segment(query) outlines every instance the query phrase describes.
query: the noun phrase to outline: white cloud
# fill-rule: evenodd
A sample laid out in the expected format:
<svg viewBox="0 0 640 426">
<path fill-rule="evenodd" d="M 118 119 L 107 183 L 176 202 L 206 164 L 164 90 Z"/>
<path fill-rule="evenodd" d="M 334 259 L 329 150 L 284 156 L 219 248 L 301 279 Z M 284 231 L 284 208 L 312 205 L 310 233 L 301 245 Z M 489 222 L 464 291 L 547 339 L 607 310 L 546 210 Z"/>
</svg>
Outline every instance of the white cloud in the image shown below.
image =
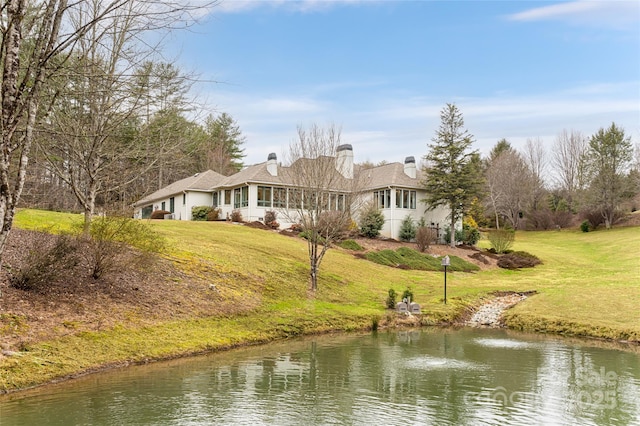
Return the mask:
<svg viewBox="0 0 640 426">
<path fill-rule="evenodd" d="M 466 126 L 476 139 L 474 147 L 486 155 L 499 139 L 506 138 L 517 148 L 523 147 L 526 139 L 540 137 L 549 148 L 560 131 L 574 129 L 590 135 L 614 121 L 625 129 L 626 134 L 632 137 L 634 143 L 640 142 L 640 101 L 638 97 L 640 81 L 621 83 L 596 83 L 565 88 L 564 90 L 533 95 L 503 94 L 484 97 L 464 97 L 452 99 L 398 95 L 377 96 L 373 92 L 364 100 L 355 95 L 351 101 L 334 100 L 331 93 L 310 91 L 312 95 L 301 96 L 295 93 L 237 93 L 231 88 L 209 94 L 217 102 L 216 109 L 231 114 L 247 138 L 245 163 L 250 164 L 265 161 L 269 152 L 275 152 L 281 158 L 296 135 L 296 128 L 314 123 L 322 126 L 333 122 L 342 127 L 342 141 L 354 145 L 355 161 L 403 161 L 406 156 L 413 155 L 417 159 L 422 158 L 440 122 L 439 114 L 446 102 L 454 102 L 463 114 Z"/>
<path fill-rule="evenodd" d="M 570 23 L 602 27 L 606 26 L 615 29 L 631 29 L 638 30 L 637 24 L 640 20 L 640 2 L 633 0 L 603 1 L 580 0 L 534 8 L 507 16 L 509 20 L 520 21 L 563 20 Z"/>
</svg>

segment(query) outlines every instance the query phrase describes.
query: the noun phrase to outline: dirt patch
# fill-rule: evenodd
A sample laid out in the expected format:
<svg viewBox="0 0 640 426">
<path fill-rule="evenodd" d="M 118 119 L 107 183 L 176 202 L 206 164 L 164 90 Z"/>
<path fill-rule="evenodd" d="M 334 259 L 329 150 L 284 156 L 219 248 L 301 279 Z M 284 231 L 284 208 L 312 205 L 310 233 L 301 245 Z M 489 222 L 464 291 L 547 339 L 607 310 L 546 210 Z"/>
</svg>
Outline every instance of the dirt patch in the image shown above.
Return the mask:
<svg viewBox="0 0 640 426">
<path fill-rule="evenodd" d="M 2 267 L 0 271 L 0 344 L 4 348 L 18 349 L 27 342 L 51 339 L 83 331 L 97 331 L 111 328 L 119 323 L 143 326 L 161 321 L 198 316 L 207 316 L 219 314 L 232 314 L 239 311 L 239 306 L 244 306 L 243 310 L 251 309 L 250 303 L 241 305 L 220 296 L 221 279 L 208 265 L 190 265 L 195 269 L 210 269 L 200 277 L 187 275 L 179 270 L 171 259 L 159 259 L 152 267 L 145 270 L 133 270 L 129 268 L 122 268 L 97 281 L 91 278 L 88 271 L 80 267 L 67 271 L 62 279 L 49 283 L 37 291 L 20 290 L 10 286 L 8 269 L 17 268 L 24 263 L 30 250 L 53 240 L 56 236 L 13 228 L 2 256 Z"/>
</svg>

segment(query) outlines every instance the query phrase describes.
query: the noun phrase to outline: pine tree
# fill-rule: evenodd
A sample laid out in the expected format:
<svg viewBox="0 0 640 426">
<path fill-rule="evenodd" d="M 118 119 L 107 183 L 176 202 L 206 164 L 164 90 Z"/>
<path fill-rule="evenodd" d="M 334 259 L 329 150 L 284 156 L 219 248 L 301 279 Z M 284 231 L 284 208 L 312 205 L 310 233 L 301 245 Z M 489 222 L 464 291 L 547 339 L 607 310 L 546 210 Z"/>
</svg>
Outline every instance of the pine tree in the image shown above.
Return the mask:
<svg viewBox="0 0 640 426">
<path fill-rule="evenodd" d="M 464 120 L 462 114 L 454 104 L 448 104 L 441 110 L 441 124 L 434 137 L 429 145 L 430 151 L 425 157 L 426 165 L 423 170 L 426 177 L 423 182 L 423 186 L 427 193 L 426 198 L 422 201 L 426 203 L 429 209 L 434 209 L 439 206 L 447 206 L 450 210 L 451 229 L 455 229 L 455 223 L 470 209 L 473 199 L 478 195 L 482 184 L 480 156 L 477 151 L 469 151 L 473 141 L 473 137 L 464 127 Z M 455 247 L 455 238 L 451 238 L 451 246 Z"/>
</svg>

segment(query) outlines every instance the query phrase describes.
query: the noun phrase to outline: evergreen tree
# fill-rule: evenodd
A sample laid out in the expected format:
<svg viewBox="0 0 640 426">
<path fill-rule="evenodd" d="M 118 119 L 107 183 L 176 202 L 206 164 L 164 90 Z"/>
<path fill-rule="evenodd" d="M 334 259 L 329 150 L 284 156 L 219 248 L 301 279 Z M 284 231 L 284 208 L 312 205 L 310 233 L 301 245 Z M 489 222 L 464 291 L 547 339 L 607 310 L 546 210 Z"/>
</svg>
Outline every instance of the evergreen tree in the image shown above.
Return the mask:
<svg viewBox="0 0 640 426">
<path fill-rule="evenodd" d="M 423 200 L 429 209 L 434 209 L 439 206 L 447 206 L 450 210 L 451 229 L 455 229 L 455 224 L 469 209 L 473 200 L 479 193 L 482 185 L 481 166 L 480 156 L 477 152 L 469 150 L 473 142 L 473 137 L 464 127 L 464 121 L 461 113 L 454 104 L 448 104 L 441 110 L 441 124 L 429 147 L 431 151 L 425 156 L 426 164 L 424 168 L 425 178 L 422 184 L 427 193 L 427 197 Z M 455 238 L 451 238 L 450 246 L 455 247 Z"/>
<path fill-rule="evenodd" d="M 224 175 L 229 175 L 241 170 L 244 164 L 242 160 L 245 155 L 242 146 L 246 140 L 241 131 L 238 125 L 230 115 L 225 112 L 214 118 L 211 114 L 205 120 L 205 129 L 206 137 L 201 147 L 195 150 L 200 160 L 202 170 L 210 169 Z"/>
<path fill-rule="evenodd" d="M 588 196 L 591 206 L 602 214 L 606 228 L 610 228 L 614 221 L 619 206 L 621 202 L 629 192 L 627 174 L 630 170 L 633 154 L 633 148 L 629 137 L 625 136 L 624 130 L 612 123 L 608 129 L 601 128 L 589 139 L 588 162 L 592 178 Z"/>
</svg>

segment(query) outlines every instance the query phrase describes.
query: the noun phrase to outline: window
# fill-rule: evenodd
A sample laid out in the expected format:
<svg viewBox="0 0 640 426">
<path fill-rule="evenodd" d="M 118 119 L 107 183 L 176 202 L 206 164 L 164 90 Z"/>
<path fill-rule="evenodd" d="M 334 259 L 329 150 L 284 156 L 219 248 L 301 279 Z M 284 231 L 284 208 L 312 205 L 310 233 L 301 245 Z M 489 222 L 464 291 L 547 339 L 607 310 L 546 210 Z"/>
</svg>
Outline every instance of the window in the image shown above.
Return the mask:
<svg viewBox="0 0 640 426">
<path fill-rule="evenodd" d="M 262 186 L 258 186 L 257 203 L 258 207 L 271 207 L 272 203 L 271 198 L 272 191 L 272 187 Z"/>
<path fill-rule="evenodd" d="M 169 209 L 170 213 L 175 213 L 175 198 L 173 197 L 172 196 L 169 200 L 169 205 L 170 205 Z"/>
<path fill-rule="evenodd" d="M 338 194 L 332 193 L 330 195 L 329 210 L 335 210 L 339 207 L 337 207 L 338 203 Z"/>
<path fill-rule="evenodd" d="M 234 208 L 237 208 L 244 207 L 248 206 L 248 186 L 242 186 L 244 187 L 234 189 Z"/>
<path fill-rule="evenodd" d="M 218 207 L 218 205 L 219 193 L 216 191 L 214 191 L 212 195 L 212 206 L 214 207 Z"/>
<path fill-rule="evenodd" d="M 374 191 L 374 204 L 377 208 L 381 209 L 390 208 L 391 206 L 391 189 L 385 189 L 387 190 Z"/>
<path fill-rule="evenodd" d="M 396 189 L 396 208 L 412 209 L 416 209 L 416 191 L 410 190 L 406 190 Z"/>
<path fill-rule="evenodd" d="M 230 190 L 225 190 L 224 193 L 224 204 L 227 205 L 231 205 L 231 201 L 232 195 L 231 197 L 232 191 Z"/>
<path fill-rule="evenodd" d="M 288 190 L 289 199 L 288 208 L 293 209 L 298 209 L 302 208 L 302 197 L 301 190 L 292 188 Z"/>
<path fill-rule="evenodd" d="M 165 209 L 166 203 L 164 201 L 161 203 L 161 210 L 167 210 Z"/>
<path fill-rule="evenodd" d="M 186 205 L 186 193 L 183 193 L 183 205 Z"/>
<path fill-rule="evenodd" d="M 337 205 L 337 209 L 341 211 L 344 211 L 345 209 L 345 194 L 338 194 Z"/>
<path fill-rule="evenodd" d="M 277 188 L 273 188 L 273 207 L 276 208 L 286 208 L 287 194 L 286 188 L 276 187 Z"/>
</svg>

